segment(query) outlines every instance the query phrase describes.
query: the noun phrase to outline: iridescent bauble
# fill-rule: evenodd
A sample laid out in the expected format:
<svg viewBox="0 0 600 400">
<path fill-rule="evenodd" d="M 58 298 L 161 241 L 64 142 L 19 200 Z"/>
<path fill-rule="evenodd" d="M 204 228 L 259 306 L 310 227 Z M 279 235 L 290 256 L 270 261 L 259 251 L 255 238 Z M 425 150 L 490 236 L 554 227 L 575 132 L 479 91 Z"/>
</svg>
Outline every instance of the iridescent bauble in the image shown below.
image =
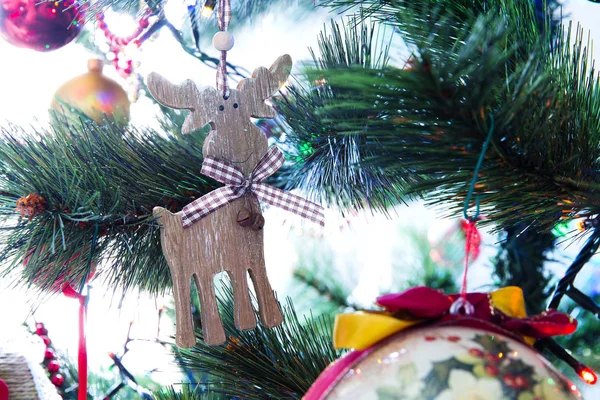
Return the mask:
<svg viewBox="0 0 600 400">
<path fill-rule="evenodd" d="M 63 47 L 77 37 L 81 30 L 84 21 L 84 17 L 77 4 L 72 0 L 51 2 L 36 0 L 0 0 L 0 35 L 12 45 L 39 51 L 50 51 Z"/>
<path fill-rule="evenodd" d="M 65 83 L 57 90 L 51 104 L 51 109 L 78 120 L 82 116 L 86 116 L 101 124 L 108 119 L 122 125 L 126 125 L 129 120 L 130 101 L 126 92 L 118 83 L 102 75 L 103 65 L 101 60 L 89 60 L 88 65 L 88 72 Z"/>
<path fill-rule="evenodd" d="M 330 366 L 315 383 L 305 398 L 310 400 L 323 399 L 331 400 L 342 399 L 378 400 L 387 399 L 419 400 L 506 400 L 510 399 L 527 400 L 539 399 L 550 400 L 568 400 L 582 398 L 577 388 L 533 348 L 510 337 L 471 327 L 437 326 L 405 331 L 391 337 L 362 352 L 353 351 Z"/>
</svg>

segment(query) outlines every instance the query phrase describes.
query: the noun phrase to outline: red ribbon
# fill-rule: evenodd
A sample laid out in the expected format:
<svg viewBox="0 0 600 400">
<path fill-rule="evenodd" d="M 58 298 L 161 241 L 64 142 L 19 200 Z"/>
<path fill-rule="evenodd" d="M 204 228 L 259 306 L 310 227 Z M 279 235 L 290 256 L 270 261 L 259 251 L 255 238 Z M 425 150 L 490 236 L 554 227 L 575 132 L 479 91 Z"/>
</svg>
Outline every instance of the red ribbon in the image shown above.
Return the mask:
<svg viewBox="0 0 600 400">
<path fill-rule="evenodd" d="M 88 368 L 86 337 L 85 328 L 87 309 L 87 296 L 85 296 L 76 291 L 68 282 L 63 289 L 63 294 L 68 297 L 76 299 L 80 302 L 79 313 L 79 333 L 78 356 L 78 375 L 79 379 L 78 396 L 78 400 L 87 400 Z"/>
<path fill-rule="evenodd" d="M 543 338 L 574 333 L 578 322 L 566 314 L 552 309 L 540 314 L 522 318 L 518 318 L 507 315 L 494 306 L 491 296 L 486 293 L 466 293 L 466 299 L 474 308 L 473 314 L 466 316 L 453 314 L 449 312 L 452 305 L 457 299 L 461 298 L 462 294 L 445 295 L 439 291 L 426 287 L 414 287 L 402 293 L 384 295 L 377 299 L 377 304 L 400 319 L 415 318 L 429 320 L 435 320 L 439 323 L 469 319 L 474 319 L 490 323 L 512 333 L 533 338 Z"/>
</svg>

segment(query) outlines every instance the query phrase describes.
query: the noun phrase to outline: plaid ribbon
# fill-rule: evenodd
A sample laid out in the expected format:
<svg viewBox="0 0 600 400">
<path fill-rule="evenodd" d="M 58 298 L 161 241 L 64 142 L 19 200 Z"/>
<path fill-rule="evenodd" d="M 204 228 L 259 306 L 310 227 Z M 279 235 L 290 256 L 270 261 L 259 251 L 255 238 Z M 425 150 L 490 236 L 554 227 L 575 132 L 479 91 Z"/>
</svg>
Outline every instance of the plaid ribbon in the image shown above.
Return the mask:
<svg viewBox="0 0 600 400">
<path fill-rule="evenodd" d="M 200 172 L 226 185 L 207 194 L 184 207 L 182 215 L 182 225 L 186 229 L 210 213 L 236 199 L 248 193 L 253 193 L 260 201 L 296 214 L 324 226 L 324 215 L 322 207 L 303 198 L 282 190 L 265 184 L 261 182 L 276 172 L 284 164 L 284 154 L 275 146 L 270 148 L 263 158 L 259 161 L 249 177 L 245 178 L 242 172 L 228 162 L 210 157 L 205 158 Z"/>
<path fill-rule="evenodd" d="M 216 79 L 216 84 L 217 90 L 221 91 L 224 97 L 226 97 L 228 93 L 227 70 L 227 51 L 221 51 L 220 60 L 217 70 Z M 220 31 L 227 31 L 231 18 L 232 13 L 231 8 L 230 0 L 219 0 L 217 18 L 217 26 Z"/>
<path fill-rule="evenodd" d="M 218 7 L 217 26 L 220 31 L 227 31 L 231 18 L 232 14 L 230 0 L 219 0 Z"/>
</svg>

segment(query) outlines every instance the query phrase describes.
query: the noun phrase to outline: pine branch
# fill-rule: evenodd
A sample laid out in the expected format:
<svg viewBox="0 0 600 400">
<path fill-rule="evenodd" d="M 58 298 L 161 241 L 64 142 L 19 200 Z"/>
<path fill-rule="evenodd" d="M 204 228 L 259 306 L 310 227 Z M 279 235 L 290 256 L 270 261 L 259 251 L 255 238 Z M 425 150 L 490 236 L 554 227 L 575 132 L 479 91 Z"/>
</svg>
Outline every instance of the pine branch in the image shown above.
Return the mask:
<svg viewBox="0 0 600 400">
<path fill-rule="evenodd" d="M 39 130 L 32 133 L 16 127 L 0 128 L 0 219 L 5 223 L 0 235 L 2 246 L 1 257 L 10 261 L 3 268 L 5 274 L 27 261 L 23 273 L 25 280 L 44 289 L 57 289 L 55 282 L 65 281 L 81 284 L 90 273 L 92 262 L 99 259 L 109 267 L 97 272 L 112 284 L 128 288 L 134 286 L 157 293 L 170 285 L 170 274 L 161 252 L 158 228 L 152 217 L 152 207 L 162 205 L 176 211 L 193 199 L 217 188 L 215 182 L 203 178 L 198 172 L 202 163 L 201 137 L 164 136 L 154 131 L 123 131 L 111 124 L 99 126 L 87 120 L 76 126 L 65 121 L 55 125 L 53 131 Z M 16 200 L 29 194 L 41 195 L 46 203 L 46 207 L 28 218 L 17 218 Z"/>
<path fill-rule="evenodd" d="M 336 102 L 340 99 L 360 95 L 353 89 L 338 89 L 327 85 L 321 76 L 305 77 L 287 89 L 289 94 L 275 100 L 276 107 L 284 118 L 283 131 L 288 132 L 284 142 L 288 158 L 292 163 L 280 177 L 280 182 L 289 188 L 300 187 L 311 196 L 322 202 L 342 208 L 361 208 L 367 205 L 375 209 L 385 210 L 388 206 L 402 201 L 398 193 L 407 178 L 401 174 L 394 176 L 383 174 L 379 167 L 362 165 L 362 160 L 371 157 L 371 150 L 365 147 L 365 138 L 360 135 L 346 135 L 344 131 L 321 115 L 328 105 Z M 312 51 L 314 64 L 324 69 L 341 67 L 362 69 L 381 68 L 388 62 L 388 36 L 367 22 L 358 24 L 352 19 L 341 25 L 332 21 L 330 33 L 325 29 L 319 38 L 319 55 Z M 354 110 L 350 107 L 342 118 L 369 118 L 372 113 L 368 110 Z"/>
<path fill-rule="evenodd" d="M 330 320 L 325 318 L 307 318 L 302 324 L 289 300 L 283 307 L 284 323 L 280 326 L 273 328 L 265 328 L 260 325 L 255 329 L 247 331 L 240 331 L 235 328 L 233 320 L 233 297 L 230 287 L 218 291 L 218 295 L 224 327 L 229 340 L 225 346 L 210 346 L 203 344 L 201 330 L 196 330 L 199 341 L 194 348 L 178 350 L 185 368 L 210 378 L 205 389 L 217 388 L 227 397 L 265 399 L 269 398 L 286 399 L 300 399 L 313 382 L 328 365 L 340 356 L 339 352 L 333 349 L 331 337 L 332 326 Z"/>
<path fill-rule="evenodd" d="M 191 385 L 183 384 L 181 390 L 177 390 L 173 387 L 168 387 L 163 389 L 159 392 L 154 392 L 154 398 L 157 400 L 226 400 L 233 399 L 233 397 L 229 397 L 225 395 L 217 388 L 211 388 L 205 389 L 198 387 L 194 387 Z"/>
<path fill-rule="evenodd" d="M 357 308 L 355 305 L 350 304 L 348 300 L 349 294 L 342 285 L 339 284 L 333 277 L 332 271 L 323 271 L 323 268 L 314 268 L 300 267 L 293 270 L 293 277 L 307 286 L 313 289 L 322 297 L 339 309 L 350 307 Z"/>
<path fill-rule="evenodd" d="M 336 93 L 335 99 L 315 101 L 312 126 L 326 126 L 324 131 L 314 130 L 307 147 L 327 143 L 329 152 L 311 153 L 311 164 L 316 167 L 305 174 L 325 197 L 327 187 L 340 188 L 341 206 L 372 200 L 370 183 L 357 182 L 351 196 L 342 183 L 349 165 L 357 171 L 366 167 L 381 171 L 381 180 L 392 179 L 399 183 L 392 189 L 395 195 L 427 195 L 429 203 L 446 205 L 448 215 L 460 213 L 479 152 L 490 125 L 490 113 L 497 124 L 479 178 L 476 192 L 481 195 L 482 212 L 499 227 L 507 228 L 523 223 L 547 230 L 560 219 L 593 215 L 600 212 L 598 170 L 600 119 L 600 88 L 580 34 L 571 50 L 569 37 L 559 35 L 556 39 L 544 32 L 535 18 L 536 10 L 529 1 L 486 1 L 486 12 L 462 9 L 461 2 L 417 2 L 391 1 L 374 4 L 372 13 L 396 28 L 403 39 L 413 47 L 412 69 L 390 67 L 369 69 L 352 67 L 320 68 L 307 72 L 312 80 L 325 79 L 329 90 Z M 354 158 L 342 159 L 330 156 L 345 152 L 349 138 L 354 139 L 351 147 Z M 281 108 L 283 114 L 288 118 L 288 110 Z M 309 188 L 299 180 L 298 186 Z M 385 186 L 375 180 L 375 186 Z"/>
</svg>

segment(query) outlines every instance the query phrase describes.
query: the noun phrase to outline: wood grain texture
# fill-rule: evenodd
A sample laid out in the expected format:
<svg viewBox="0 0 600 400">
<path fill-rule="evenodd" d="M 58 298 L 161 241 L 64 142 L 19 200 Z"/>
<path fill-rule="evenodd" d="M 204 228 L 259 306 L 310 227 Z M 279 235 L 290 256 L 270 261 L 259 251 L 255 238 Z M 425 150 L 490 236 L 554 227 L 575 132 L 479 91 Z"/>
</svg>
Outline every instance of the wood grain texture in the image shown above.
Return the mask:
<svg viewBox="0 0 600 400">
<path fill-rule="evenodd" d="M 257 296 L 261 323 L 268 327 L 279 325 L 283 319 L 280 308 L 267 277 L 265 268 L 263 231 L 240 226 L 237 221 L 238 212 L 244 208 L 261 215 L 260 205 L 254 195 L 246 195 L 211 213 L 187 229 L 182 229 L 181 212 L 174 214 L 160 207 L 153 210 L 161 226 L 161 241 L 164 255 L 170 267 L 174 288 L 176 311 L 176 344 L 181 347 L 192 347 L 195 343 L 194 329 L 191 314 L 190 281 L 193 276 L 200 295 L 202 325 L 205 342 L 212 345 L 224 343 L 226 339 L 216 301 L 213 281 L 215 275 L 223 271 L 227 272 L 233 285 L 235 326 L 241 329 L 253 329 L 257 324 L 249 293 L 247 278 L 249 272 Z M 187 134 L 210 123 L 212 129 L 203 146 L 203 155 L 226 160 L 236 165 L 247 177 L 266 153 L 268 145 L 265 135 L 252 123 L 251 118 L 273 118 L 276 114 L 264 101 L 275 94 L 288 77 L 292 62 L 288 54 L 278 58 L 270 69 L 262 67 L 255 70 L 252 77 L 241 81 L 237 88 L 231 90 L 227 100 L 214 88 L 199 89 L 191 80 L 176 86 L 154 73 L 149 76 L 147 84 L 150 91 L 157 101 L 171 108 L 186 109 L 191 111 L 184 124 L 182 131 Z M 198 170 L 201 166 L 189 166 Z"/>
</svg>

